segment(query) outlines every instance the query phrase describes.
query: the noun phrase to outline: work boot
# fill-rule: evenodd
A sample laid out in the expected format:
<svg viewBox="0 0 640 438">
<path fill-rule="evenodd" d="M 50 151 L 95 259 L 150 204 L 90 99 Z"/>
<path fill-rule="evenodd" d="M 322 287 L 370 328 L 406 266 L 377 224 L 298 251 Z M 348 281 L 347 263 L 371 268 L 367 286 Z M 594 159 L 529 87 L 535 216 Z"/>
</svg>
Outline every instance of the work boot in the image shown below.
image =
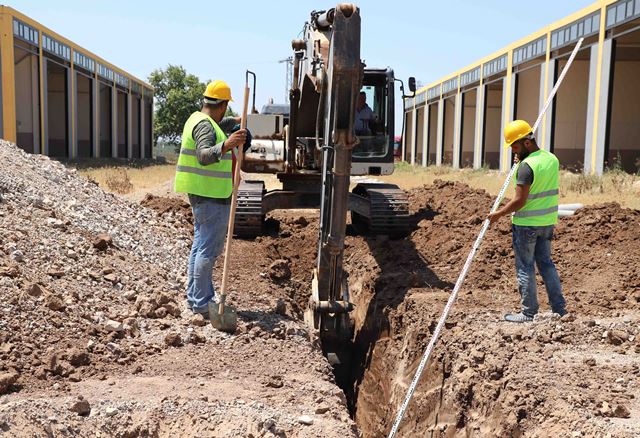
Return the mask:
<svg viewBox="0 0 640 438">
<path fill-rule="evenodd" d="M 531 322 L 533 321 L 533 317 L 530 317 L 522 313 L 517 313 L 515 314 L 507 314 L 504 316 L 504 320 L 510 322 L 518 323 Z"/>
</svg>

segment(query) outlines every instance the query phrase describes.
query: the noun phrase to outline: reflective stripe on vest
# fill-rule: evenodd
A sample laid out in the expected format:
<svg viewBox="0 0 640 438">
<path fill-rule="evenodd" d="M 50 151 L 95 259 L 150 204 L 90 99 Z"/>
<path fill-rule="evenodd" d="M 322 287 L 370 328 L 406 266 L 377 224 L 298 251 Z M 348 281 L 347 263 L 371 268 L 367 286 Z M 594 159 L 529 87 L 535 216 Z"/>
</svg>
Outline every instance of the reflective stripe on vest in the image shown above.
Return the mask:
<svg viewBox="0 0 640 438">
<path fill-rule="evenodd" d="M 184 125 L 181 148 L 176 169 L 174 190 L 179 193 L 187 193 L 212 198 L 228 198 L 232 192 L 232 153 L 228 152 L 220 158 L 218 162 L 204 166 L 198 162 L 196 152 L 196 143 L 193 137 L 193 130 L 197 124 L 204 120 L 208 120 L 214 129 L 217 143 L 224 141 L 227 137 L 214 120 L 198 110 L 192 114 Z"/>
<path fill-rule="evenodd" d="M 557 158 L 551 153 L 544 150 L 538 150 L 527 157 L 523 162 L 528 164 L 532 169 L 534 177 L 525 205 L 513 215 L 512 220 L 513 224 L 521 226 L 545 226 L 557 224 L 558 212 L 559 186 L 559 163 Z"/>
</svg>

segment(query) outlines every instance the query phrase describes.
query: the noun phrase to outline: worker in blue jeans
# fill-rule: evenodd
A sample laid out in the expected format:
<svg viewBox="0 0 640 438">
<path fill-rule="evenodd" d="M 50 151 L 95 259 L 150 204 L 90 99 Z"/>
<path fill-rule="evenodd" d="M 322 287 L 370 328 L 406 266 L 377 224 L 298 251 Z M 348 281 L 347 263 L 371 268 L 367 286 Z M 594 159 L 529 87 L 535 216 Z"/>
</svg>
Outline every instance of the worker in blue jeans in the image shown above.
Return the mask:
<svg viewBox="0 0 640 438">
<path fill-rule="evenodd" d="M 521 297 L 522 311 L 518 313 L 505 315 L 505 321 L 519 323 L 532 321 L 539 309 L 536 287 L 535 266 L 537 266 L 545 285 L 552 311 L 562 316 L 567 313 L 559 276 L 551 257 L 551 242 L 558 217 L 559 180 L 559 161 L 553 154 L 539 148 L 533 136 L 532 128 L 526 121 L 517 120 L 510 123 L 505 130 L 505 147 L 510 147 L 518 160 L 518 167 L 516 171 L 516 192 L 513 199 L 488 217 L 492 224 L 501 217 L 513 213 L 512 222 L 512 234 L 518 287 Z"/>
<path fill-rule="evenodd" d="M 250 146 L 251 136 L 248 130 L 239 128 L 239 118 L 231 117 L 224 117 L 231 99 L 231 90 L 224 81 L 217 80 L 208 84 L 204 93 L 202 110 L 193 112 L 184 125 L 181 148 L 176 169 L 175 192 L 188 194 L 194 217 L 194 238 L 188 264 L 187 305 L 194 313 L 201 314 L 208 320 L 209 303 L 215 299 L 215 293 L 212 274 L 215 261 L 223 249 L 226 236 L 231 204 L 233 168 L 233 148 L 240 148 L 241 154 Z"/>
</svg>

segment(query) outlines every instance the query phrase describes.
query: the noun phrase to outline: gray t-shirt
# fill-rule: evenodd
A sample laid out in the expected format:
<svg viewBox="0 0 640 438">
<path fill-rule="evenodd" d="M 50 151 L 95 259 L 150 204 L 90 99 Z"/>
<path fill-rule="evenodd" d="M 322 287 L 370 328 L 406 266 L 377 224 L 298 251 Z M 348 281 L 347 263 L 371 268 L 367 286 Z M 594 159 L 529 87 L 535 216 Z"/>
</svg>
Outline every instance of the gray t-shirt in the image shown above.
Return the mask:
<svg viewBox="0 0 640 438">
<path fill-rule="evenodd" d="M 199 164 L 204 166 L 217 163 L 220 159 L 223 143 L 223 141 L 217 142 L 215 130 L 209 121 L 206 119 L 200 122 L 193 128 L 192 135 L 196 143 L 196 156 Z M 234 117 L 225 117 L 218 124 L 222 131 L 228 135 L 237 123 Z"/>
<path fill-rule="evenodd" d="M 531 186 L 533 182 L 534 178 L 534 174 L 532 169 L 526 162 L 522 162 L 518 167 L 517 171 L 516 182 L 517 185 L 522 185 Z"/>
</svg>

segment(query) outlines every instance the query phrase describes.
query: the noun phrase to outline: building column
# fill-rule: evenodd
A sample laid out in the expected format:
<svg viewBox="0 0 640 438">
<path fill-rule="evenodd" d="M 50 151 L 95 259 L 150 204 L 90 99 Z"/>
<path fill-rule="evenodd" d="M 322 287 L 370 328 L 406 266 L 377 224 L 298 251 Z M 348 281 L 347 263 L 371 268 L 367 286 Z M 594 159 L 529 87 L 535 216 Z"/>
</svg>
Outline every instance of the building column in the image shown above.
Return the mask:
<svg viewBox="0 0 640 438">
<path fill-rule="evenodd" d="M 48 95 L 47 91 L 48 87 L 48 63 L 42 56 L 40 61 L 42 66 L 41 73 L 42 71 L 42 87 L 40 91 L 42 105 L 41 112 L 42 136 L 42 148 L 41 153 L 44 155 L 49 156 L 49 142 L 48 119 L 48 113 L 47 109 L 48 105 Z"/>
<path fill-rule="evenodd" d="M 100 123 L 99 104 L 99 82 L 97 74 L 94 74 L 92 82 L 93 90 L 91 99 L 91 103 L 93 119 L 92 129 L 93 135 L 92 141 L 93 155 L 94 158 L 99 156 L 99 127 Z"/>
<path fill-rule="evenodd" d="M 413 132 L 411 142 L 410 161 L 411 165 L 415 165 L 415 161 L 417 142 L 417 109 L 414 104 L 411 116 L 412 118 L 412 124 Z"/>
<path fill-rule="evenodd" d="M 73 66 L 73 50 L 71 50 L 71 64 L 70 68 L 66 68 L 67 74 L 67 94 L 68 110 L 67 124 L 69 136 L 68 137 L 68 157 L 73 160 L 77 155 L 77 140 L 76 129 L 77 125 L 76 121 L 77 107 L 77 82 Z"/>
<path fill-rule="evenodd" d="M 2 138 L 15 143 L 17 138 L 15 90 L 14 49 L 13 20 L 10 15 L 5 14 L 0 17 L 1 38 L 0 39 L 0 67 L 2 74 L 2 94 L 1 92 L 2 113 L 1 128 Z M 38 145 L 34 145 L 36 152 Z M 34 126 L 34 130 L 38 128 Z"/>
<path fill-rule="evenodd" d="M 606 136 L 610 94 L 611 72 L 612 55 L 613 41 L 609 39 L 601 42 L 602 55 L 600 64 L 598 60 L 598 52 L 600 48 L 600 43 L 591 47 L 591 52 L 589 76 L 588 101 L 585 154 L 584 159 L 584 172 L 601 175 L 604 169 Z M 596 109 L 596 99 L 600 101 Z"/>
<path fill-rule="evenodd" d="M 117 87 L 114 81 L 112 84 L 112 95 L 111 93 L 112 106 L 112 158 L 117 158 L 118 154 L 118 112 L 117 91 Z"/>
<path fill-rule="evenodd" d="M 551 141 L 553 126 L 553 120 L 554 106 L 552 102 L 547 110 L 539 126 L 538 132 L 536 135 L 542 149 L 549 151 L 551 148 Z M 548 76 L 553 83 L 557 66 L 556 60 L 550 58 L 549 62 L 546 62 L 541 65 L 539 102 L 539 112 L 541 112 L 545 104 L 548 97 L 545 90 L 545 76 Z"/>
<path fill-rule="evenodd" d="M 458 92 L 455 97 L 454 127 L 454 133 L 453 154 L 452 158 L 453 162 L 453 168 L 457 170 L 460 166 L 461 145 L 462 131 L 462 120 L 463 100 L 463 96 L 458 88 Z"/>
<path fill-rule="evenodd" d="M 443 128 L 444 122 L 444 100 L 441 96 L 438 103 L 437 125 L 436 146 L 436 165 L 438 166 L 442 165 L 443 146 L 444 136 Z"/>
<path fill-rule="evenodd" d="M 501 140 L 503 139 L 503 135 L 506 125 L 513 120 L 516 89 L 515 91 L 516 80 L 512 80 L 511 66 L 506 74 L 508 75 L 503 80 L 502 112 L 500 136 Z M 504 148 L 502 140 L 500 143 L 500 172 L 507 172 L 511 169 L 512 155 L 511 148 Z M 509 56 L 509 67 L 511 64 L 511 53 Z"/>
<path fill-rule="evenodd" d="M 482 155 L 484 131 L 485 105 L 485 93 L 484 91 L 485 87 L 482 82 L 477 89 L 476 98 L 475 132 L 474 135 L 474 158 L 473 162 L 474 169 L 478 169 L 482 167 Z"/>
<path fill-rule="evenodd" d="M 428 152 L 428 144 L 429 138 L 428 140 L 429 126 L 429 105 L 425 102 L 423 109 L 423 132 L 422 137 L 423 141 L 422 146 L 422 159 L 420 165 L 425 167 L 427 166 Z"/>
</svg>

